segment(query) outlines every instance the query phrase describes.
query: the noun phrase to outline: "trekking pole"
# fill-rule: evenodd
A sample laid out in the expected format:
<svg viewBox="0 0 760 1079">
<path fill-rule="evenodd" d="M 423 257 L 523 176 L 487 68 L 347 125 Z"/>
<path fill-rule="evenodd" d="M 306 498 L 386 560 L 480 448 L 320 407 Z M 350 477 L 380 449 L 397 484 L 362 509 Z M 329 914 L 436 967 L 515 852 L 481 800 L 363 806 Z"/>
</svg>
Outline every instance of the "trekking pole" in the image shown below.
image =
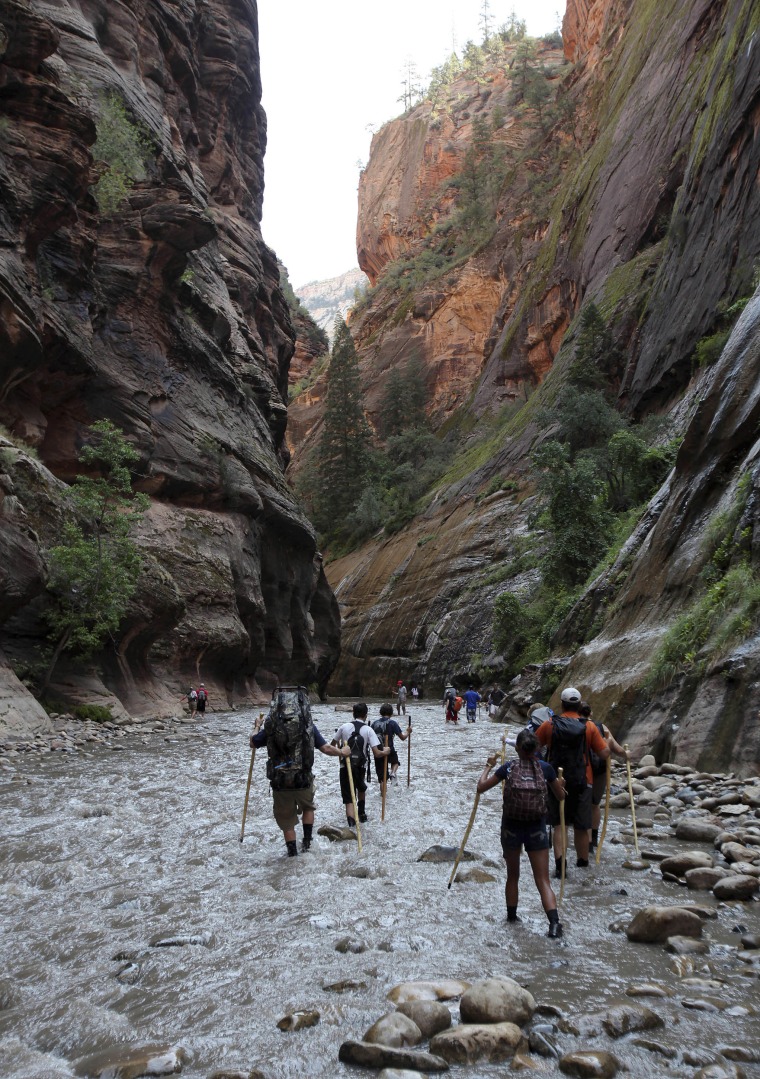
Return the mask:
<svg viewBox="0 0 760 1079">
<path fill-rule="evenodd" d="M 501 743 L 501 764 L 504 765 L 506 756 L 506 731 L 502 734 Z M 505 785 L 505 780 L 502 780 L 502 791 Z"/>
<path fill-rule="evenodd" d="M 473 826 L 480 798 L 480 793 L 476 792 L 474 803 L 466 830 L 456 857 L 450 878 L 448 884 L 448 889 L 450 890 L 459 864 L 463 854 Z"/>
<path fill-rule="evenodd" d="M 565 819 L 565 813 L 564 798 L 559 803 L 559 807 L 562 847 L 562 863 L 560 893 L 558 900 L 558 907 L 562 903 L 564 892 L 566 872 L 567 844 L 567 837 Z M 563 779 L 563 768 L 558 768 L 558 777 L 561 783 Z"/>
<path fill-rule="evenodd" d="M 386 801 L 388 770 L 388 758 L 387 754 L 384 758 L 384 775 L 382 789 L 381 818 L 381 822 L 384 822 Z M 388 735 L 386 734 L 384 738 L 384 746 L 388 748 Z"/>
<path fill-rule="evenodd" d="M 248 796 L 250 793 L 250 777 L 252 777 L 254 773 L 254 762 L 256 759 L 256 746 L 250 752 L 250 766 L 248 769 L 248 782 L 245 791 L 245 801 L 243 805 L 243 826 L 240 831 L 240 842 L 243 843 L 243 837 L 245 834 L 245 820 L 248 810 Z"/>
<path fill-rule="evenodd" d="M 624 746 L 626 753 L 626 764 L 629 795 L 631 808 L 633 832 L 634 842 L 636 857 L 640 859 L 637 831 L 634 797 L 632 786 L 632 779 L 630 762 L 630 758 L 628 754 L 629 748 L 628 742 Z"/>
<path fill-rule="evenodd" d="M 606 834 L 610 807 L 611 785 L 611 758 L 608 757 L 606 763 L 606 791 L 604 817 L 601 835 L 597 844 L 597 848 L 595 858 L 596 864 L 600 865 L 601 854 L 602 848 Z"/>
<path fill-rule="evenodd" d="M 411 786 L 410 785 L 411 761 L 411 724 L 408 727 L 408 734 L 407 738 L 408 746 L 407 777 L 407 787 Z"/>
<path fill-rule="evenodd" d="M 354 809 L 354 818 L 357 832 L 358 850 L 360 854 L 362 851 L 362 844 L 359 817 L 351 763 L 349 758 L 346 762 L 345 766 L 347 769 L 353 809 Z"/>
</svg>

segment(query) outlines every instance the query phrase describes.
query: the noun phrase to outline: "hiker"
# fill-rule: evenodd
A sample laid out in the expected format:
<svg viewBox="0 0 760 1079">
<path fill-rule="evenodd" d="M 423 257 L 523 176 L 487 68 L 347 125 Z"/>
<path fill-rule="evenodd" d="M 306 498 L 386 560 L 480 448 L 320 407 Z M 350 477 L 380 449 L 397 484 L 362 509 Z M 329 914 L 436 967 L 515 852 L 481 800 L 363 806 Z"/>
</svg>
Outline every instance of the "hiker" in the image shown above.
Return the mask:
<svg viewBox="0 0 760 1079">
<path fill-rule="evenodd" d="M 472 685 L 469 685 L 463 696 L 466 707 L 466 711 L 467 721 L 474 723 L 476 720 L 477 708 L 482 699 L 481 695 L 474 689 Z"/>
<path fill-rule="evenodd" d="M 419 699 L 419 689 L 416 684 L 412 684 L 411 691 L 412 697 L 415 702 Z"/>
<path fill-rule="evenodd" d="M 494 687 L 489 694 L 487 703 L 488 705 L 489 715 L 493 718 L 495 717 L 506 695 L 499 687 Z"/>
<path fill-rule="evenodd" d="M 313 772 L 314 748 L 329 756 L 349 756 L 349 747 L 339 749 L 329 744 L 312 721 L 308 693 L 301 687 L 294 689 L 276 689 L 266 720 L 257 719 L 250 740 L 251 748 L 257 748 L 266 745 L 268 757 L 267 770 L 273 797 L 273 816 L 284 837 L 288 856 L 293 857 L 298 854 L 295 828 L 301 815 L 303 826 L 302 852 L 308 851 L 311 846 L 315 811 L 315 790 Z"/>
<path fill-rule="evenodd" d="M 551 720 L 554 714 L 552 710 L 539 702 L 534 702 L 529 709 L 529 716 L 527 725 L 522 729 L 529 733 L 534 734 L 545 720 Z M 516 746 L 516 740 L 520 732 L 516 735 L 510 735 L 505 738 L 505 743 L 513 748 Z M 546 753 L 545 749 L 539 745 L 538 753 L 540 758 L 545 759 Z"/>
<path fill-rule="evenodd" d="M 588 867 L 589 853 L 589 841 L 592 817 L 591 804 L 593 776 L 590 757 L 593 750 L 604 762 L 610 754 L 610 749 L 594 724 L 581 716 L 578 710 L 581 703 L 581 693 L 574 687 L 566 687 L 561 694 L 562 713 L 542 722 L 535 734 L 539 742 L 548 748 L 547 759 L 557 771 L 562 766 L 566 789 L 565 816 L 567 827 L 573 826 L 577 867 Z M 562 841 L 558 801 L 549 793 L 549 818 L 554 830 L 555 877 L 562 877 Z"/>
<path fill-rule="evenodd" d="M 384 745 L 384 740 L 387 735 L 389 752 L 388 759 L 388 780 L 392 783 L 397 782 L 397 773 L 400 762 L 394 744 L 394 738 L 399 737 L 403 742 L 407 739 L 412 729 L 410 721 L 405 733 L 393 717 L 393 705 L 385 703 L 379 708 L 380 718 L 371 724 L 373 730 L 379 739 L 380 745 Z M 378 780 L 381 784 L 385 776 L 385 757 L 375 757 L 374 763 Z"/>
<path fill-rule="evenodd" d="M 208 698 L 204 683 L 200 683 L 197 693 L 197 710 L 200 715 L 205 714 L 206 705 Z"/>
<path fill-rule="evenodd" d="M 191 686 L 187 693 L 182 696 L 179 700 L 186 700 L 188 705 L 189 713 L 191 717 L 195 715 L 197 703 L 197 691 Z"/>
<path fill-rule="evenodd" d="M 407 689 L 403 683 L 404 682 L 398 681 L 397 698 L 397 714 L 406 714 Z"/>
<path fill-rule="evenodd" d="M 601 819 L 601 802 L 606 792 L 606 774 L 607 770 L 606 761 L 599 758 L 595 752 L 590 753 L 593 778 L 592 787 L 592 820 L 590 846 L 590 851 L 594 851 L 598 844 L 598 832 Z M 625 759 L 630 759 L 630 754 L 614 738 L 606 724 L 594 722 L 591 705 L 584 702 L 579 706 L 579 714 L 588 721 L 589 719 L 596 727 L 612 753 Z"/>
<path fill-rule="evenodd" d="M 457 695 L 456 689 L 452 684 L 447 682 L 444 690 L 443 703 L 446 722 L 458 722 L 457 714 L 453 711 L 453 705 Z"/>
<path fill-rule="evenodd" d="M 534 734 L 523 729 L 517 737 L 516 746 L 518 757 L 503 764 L 491 776 L 490 771 L 499 758 L 495 755 L 489 757 L 477 785 L 478 794 L 487 791 L 503 780 L 504 784 L 501 841 L 507 872 L 505 891 L 508 923 L 520 922 L 517 913 L 521 850 L 525 847 L 542 904 L 549 921 L 548 937 L 555 939 L 562 937 L 562 928 L 557 909 L 557 902 L 549 879 L 549 841 L 546 816 L 548 808 L 547 791 L 551 792 L 557 804 L 565 798 L 564 786 L 551 765 L 537 758 L 539 744 Z"/>
<path fill-rule="evenodd" d="M 366 722 L 368 710 L 366 703 L 360 702 L 353 706 L 353 722 L 348 722 L 339 727 L 332 741 L 333 747 L 343 742 L 349 749 L 349 753 L 340 755 L 350 757 L 349 761 L 341 761 L 340 772 L 341 793 L 349 828 L 355 828 L 354 811 L 347 768 L 350 767 L 354 783 L 359 821 L 364 824 L 368 819 L 365 807 L 367 784 L 370 748 L 375 759 L 391 755 L 388 747 L 378 748 L 380 743 L 377 735 Z"/>
</svg>

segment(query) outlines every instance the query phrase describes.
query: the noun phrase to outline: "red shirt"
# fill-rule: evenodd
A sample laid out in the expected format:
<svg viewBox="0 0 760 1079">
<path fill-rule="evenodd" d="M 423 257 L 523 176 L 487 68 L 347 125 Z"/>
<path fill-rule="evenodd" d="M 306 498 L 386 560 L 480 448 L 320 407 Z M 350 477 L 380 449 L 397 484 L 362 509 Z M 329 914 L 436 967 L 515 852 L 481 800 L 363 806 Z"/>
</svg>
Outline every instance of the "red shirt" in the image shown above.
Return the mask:
<svg viewBox="0 0 760 1079">
<path fill-rule="evenodd" d="M 586 736 L 587 750 L 592 750 L 598 754 L 609 748 L 606 742 L 592 721 L 586 721 Z M 542 745 L 550 747 L 552 738 L 552 724 L 550 720 L 545 720 L 536 731 L 536 737 Z M 593 772 L 587 751 L 586 778 L 589 785 L 593 784 Z M 563 711 L 563 716 L 583 722 L 583 717 L 571 711 Z"/>
</svg>

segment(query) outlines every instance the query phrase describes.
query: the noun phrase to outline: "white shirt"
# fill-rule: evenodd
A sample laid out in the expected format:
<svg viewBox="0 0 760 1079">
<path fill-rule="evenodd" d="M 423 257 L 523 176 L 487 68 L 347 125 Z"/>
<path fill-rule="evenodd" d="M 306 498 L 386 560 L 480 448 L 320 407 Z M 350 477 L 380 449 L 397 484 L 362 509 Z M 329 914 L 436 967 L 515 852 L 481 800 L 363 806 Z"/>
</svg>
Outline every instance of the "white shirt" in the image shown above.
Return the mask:
<svg viewBox="0 0 760 1079">
<path fill-rule="evenodd" d="M 359 732 L 365 744 L 365 752 L 368 752 L 370 747 L 380 747 L 380 739 L 370 726 L 365 723 L 361 728 Z M 335 740 L 347 743 L 354 733 L 355 729 L 353 722 L 346 722 L 336 731 Z"/>
</svg>

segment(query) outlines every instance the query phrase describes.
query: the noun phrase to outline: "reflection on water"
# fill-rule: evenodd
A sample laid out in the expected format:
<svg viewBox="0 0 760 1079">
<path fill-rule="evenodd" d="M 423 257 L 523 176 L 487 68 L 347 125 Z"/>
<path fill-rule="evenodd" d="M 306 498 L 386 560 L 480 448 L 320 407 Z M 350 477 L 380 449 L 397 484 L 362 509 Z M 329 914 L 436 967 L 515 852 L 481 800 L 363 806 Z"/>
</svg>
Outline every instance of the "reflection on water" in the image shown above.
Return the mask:
<svg viewBox="0 0 760 1079">
<path fill-rule="evenodd" d="M 546 922 L 525 863 L 519 926 L 506 927 L 500 852 L 498 788 L 483 796 L 468 848 L 497 865 L 498 883 L 447 886 L 450 866 L 415 861 L 431 843 L 459 843 L 485 756 L 499 746 L 501 730 L 485 722 L 446 729 L 440 708 L 419 704 L 413 711 L 412 785 L 406 788 L 406 746 L 400 743 L 401 783 L 389 790 L 385 824 L 380 823 L 379 787 L 373 782 L 366 800 L 371 821 L 363 827 L 364 851 L 316 836 L 313 852 L 290 860 L 272 816 L 262 750 L 257 756 L 245 843 L 238 842 L 250 751 L 246 740 L 254 713 L 206 717 L 189 739 L 126 739 L 127 752 L 98 749 L 18 764 L 31 785 L 2 780 L 2 926 L 0 993 L 0 1058 L 6 1079 L 72 1076 L 77 1060 L 115 1046 L 183 1046 L 187 1054 L 183 1075 L 203 1078 L 216 1068 L 262 1068 L 271 1076 L 316 1079 L 355 1072 L 336 1062 L 340 1041 L 360 1036 L 384 1010 L 389 987 L 404 980 L 508 974 L 529 986 L 538 1000 L 573 1014 L 597 1011 L 621 995 L 631 982 L 658 981 L 676 993 L 666 1003 L 645 1001 L 668 1017 L 666 1030 L 654 1033 L 666 1045 L 712 1048 L 722 1043 L 758 1045 L 758 1017 L 694 1012 L 680 1005 L 686 991 L 662 948 L 632 945 L 608 928 L 650 901 L 676 902 L 681 895 L 657 874 L 622 870 L 625 846 L 609 842 L 601 868 L 570 871 L 563 912 L 564 942 L 546 939 Z M 732 1006 L 757 997 L 757 977 L 735 958 L 737 923 L 758 931 L 757 904 L 720 908 L 718 920 L 709 922 L 710 956 L 695 963 L 726 981 L 719 995 Z M 317 824 L 343 824 L 336 760 L 316 753 Z M 684 1073 L 684 1064 L 671 1064 L 626 1040 L 613 1048 L 635 1076 Z M 322 1014 L 317 1027 L 282 1034 L 275 1024 L 287 1011 L 316 1009 Z M 347 717 L 329 706 L 315 706 L 315 719 L 326 737 Z M 322 988 L 347 979 L 362 985 L 340 995 Z M 477 1076 L 504 1076 L 505 1065 L 477 1066 Z M 627 820 L 618 814 L 607 838 L 618 837 Z M 357 951 L 336 951 L 335 944 L 349 936 Z M 697 893 L 687 898 L 717 907 L 710 894 Z M 543 1074 L 560 1074 L 553 1062 L 541 1060 Z M 744 1065 L 745 1075 L 760 1075 L 757 1065 Z M 666 825 L 656 844 L 671 843 Z"/>
</svg>

